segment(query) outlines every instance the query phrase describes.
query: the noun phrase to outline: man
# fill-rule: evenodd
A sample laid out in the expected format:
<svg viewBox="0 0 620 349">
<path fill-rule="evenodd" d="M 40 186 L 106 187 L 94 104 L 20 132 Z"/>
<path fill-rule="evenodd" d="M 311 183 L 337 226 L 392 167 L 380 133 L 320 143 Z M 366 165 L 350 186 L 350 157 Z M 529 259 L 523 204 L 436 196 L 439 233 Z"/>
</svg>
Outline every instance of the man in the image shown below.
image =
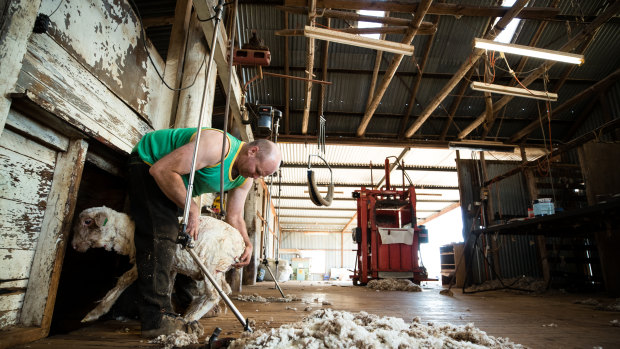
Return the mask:
<svg viewBox="0 0 620 349">
<path fill-rule="evenodd" d="M 142 336 L 149 338 L 172 333 L 178 330 L 201 333 L 202 329 L 198 323 L 187 324 L 173 313 L 170 301 L 171 283 L 170 270 L 176 247 L 179 225 L 178 221 L 179 211 L 184 208 L 195 143 L 196 128 L 158 130 L 145 135 L 133 149 L 128 166 L 132 215 L 136 224 L 135 241 L 138 272 L 138 288 L 143 298 L 139 307 L 142 326 Z M 249 264 L 253 248 L 248 236 L 243 216 L 244 203 L 254 179 L 270 175 L 277 170 L 281 161 L 281 152 L 275 144 L 266 140 L 257 140 L 250 143 L 245 143 L 219 130 L 203 128 L 198 151 L 192 197 L 205 193 L 220 191 L 220 175 L 222 146 L 225 139 L 227 150 L 224 162 L 224 188 L 228 193 L 226 221 L 239 230 L 247 246 L 235 267 L 241 267 Z M 186 231 L 195 240 L 198 235 L 197 227 L 201 209 L 192 199 Z"/>
</svg>

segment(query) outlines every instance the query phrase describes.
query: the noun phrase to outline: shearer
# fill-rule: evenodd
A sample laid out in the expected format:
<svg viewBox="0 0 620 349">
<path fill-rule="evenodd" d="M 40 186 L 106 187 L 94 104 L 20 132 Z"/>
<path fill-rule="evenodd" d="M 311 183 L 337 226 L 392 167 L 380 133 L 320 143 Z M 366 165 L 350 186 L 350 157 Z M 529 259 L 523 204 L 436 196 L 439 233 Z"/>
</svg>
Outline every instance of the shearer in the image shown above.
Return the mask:
<svg viewBox="0 0 620 349">
<path fill-rule="evenodd" d="M 172 281 L 170 271 L 176 246 L 179 227 L 178 219 L 179 213 L 184 207 L 195 144 L 196 128 L 158 130 L 144 135 L 134 148 L 128 162 L 129 190 L 132 215 L 136 225 L 135 237 L 136 257 L 138 272 L 138 289 L 141 296 L 139 303 L 142 337 L 151 338 L 174 333 L 178 330 L 202 335 L 202 328 L 198 322 L 186 323 L 172 311 L 170 296 Z M 253 248 L 248 236 L 243 216 L 244 203 L 254 179 L 267 176 L 278 170 L 281 160 L 281 153 L 275 143 L 262 139 L 247 143 L 217 129 L 203 128 L 197 154 L 192 196 L 220 191 L 221 154 L 225 136 L 228 150 L 224 162 L 224 190 L 229 191 L 226 222 L 239 230 L 245 242 L 245 249 L 235 267 L 239 268 L 249 264 Z M 186 231 L 195 240 L 198 234 L 197 228 L 200 209 L 192 199 Z"/>
</svg>

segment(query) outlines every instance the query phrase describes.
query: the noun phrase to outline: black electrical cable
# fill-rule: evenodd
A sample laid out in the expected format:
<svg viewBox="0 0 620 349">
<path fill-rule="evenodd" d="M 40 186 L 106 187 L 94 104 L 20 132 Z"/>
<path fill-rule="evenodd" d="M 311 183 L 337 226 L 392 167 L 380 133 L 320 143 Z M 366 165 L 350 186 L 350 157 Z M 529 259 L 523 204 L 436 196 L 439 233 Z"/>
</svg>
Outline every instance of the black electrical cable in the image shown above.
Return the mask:
<svg viewBox="0 0 620 349">
<path fill-rule="evenodd" d="M 49 14 L 48 17 L 51 17 L 59 8 L 63 2 L 65 0 L 60 0 L 59 4 L 58 5 L 54 11 L 51 11 L 53 12 Z"/>
<path fill-rule="evenodd" d="M 197 19 L 200 22 L 207 22 L 212 20 L 216 18 L 217 15 L 215 15 L 207 19 L 200 19 L 198 16 Z M 226 6 L 230 5 L 234 3 L 234 1 L 230 1 L 232 2 L 225 3 L 221 6 Z"/>
<path fill-rule="evenodd" d="M 169 90 L 174 91 L 182 91 L 190 88 L 194 85 L 201 70 L 205 63 L 207 54 L 206 51 L 200 66 L 195 75 L 191 84 L 187 86 L 183 87 L 177 88 L 172 87 L 165 82 L 163 75 L 159 71 L 153 60 L 147 47 L 146 40 L 146 32 L 144 27 L 142 23 L 142 18 L 137 6 L 133 0 L 129 0 L 137 15 L 139 21 L 141 33 L 143 34 L 141 39 L 143 46 L 152 65 L 159 78 L 162 82 Z"/>
</svg>

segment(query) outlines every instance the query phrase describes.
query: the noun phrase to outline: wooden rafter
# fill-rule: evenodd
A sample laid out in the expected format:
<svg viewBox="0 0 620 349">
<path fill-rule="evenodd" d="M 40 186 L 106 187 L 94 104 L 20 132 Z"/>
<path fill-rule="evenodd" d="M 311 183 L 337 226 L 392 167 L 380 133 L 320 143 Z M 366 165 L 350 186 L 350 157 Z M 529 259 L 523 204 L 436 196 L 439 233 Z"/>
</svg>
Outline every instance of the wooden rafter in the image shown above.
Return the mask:
<svg viewBox="0 0 620 349">
<path fill-rule="evenodd" d="M 410 138 L 414 134 L 431 115 L 433 111 L 437 108 L 464 76 L 474 65 L 480 58 L 484 51 L 480 49 L 474 49 L 474 50 L 461 66 L 450 80 L 433 99 L 416 120 L 410 128 L 406 131 L 405 136 Z M 491 40 L 501 33 L 506 26 L 520 13 L 527 3 L 527 0 L 518 0 L 494 26 L 500 30 L 490 30 L 483 38 Z"/>
<path fill-rule="evenodd" d="M 437 218 L 455 209 L 460 207 L 460 202 L 456 202 L 435 213 L 423 219 L 416 224 L 419 225 L 423 225 L 431 221 L 432 220 Z"/>
<path fill-rule="evenodd" d="M 320 122 L 320 117 L 323 116 L 325 103 L 326 89 L 327 88 L 325 84 L 321 84 L 319 92 L 319 100 L 318 100 L 316 124 L 318 129 Z M 327 81 L 328 55 L 330 41 L 323 41 L 322 48 L 321 58 L 322 62 L 322 74 L 321 76 L 324 81 Z M 330 28 L 331 18 L 327 18 L 325 22 L 326 27 Z"/>
<path fill-rule="evenodd" d="M 410 27 L 400 26 L 395 27 L 388 27 L 366 28 L 352 28 L 336 29 L 340 32 L 359 35 L 364 34 L 405 34 Z M 304 29 L 285 29 L 283 30 L 277 30 L 274 34 L 278 36 L 304 36 Z M 416 35 L 431 35 L 435 33 L 437 29 L 436 27 L 427 27 L 429 28 L 420 29 Z"/>
<path fill-rule="evenodd" d="M 378 50 L 376 53 L 374 66 L 368 94 L 365 110 L 368 109 L 372 100 L 376 86 L 378 75 L 382 61 L 383 51 Z M 385 34 L 381 34 L 379 39 L 384 40 L 385 38 Z M 386 13 L 386 17 L 388 17 L 390 13 Z"/>
<path fill-rule="evenodd" d="M 372 10 L 411 13 L 415 12 L 421 5 L 422 2 L 418 3 L 408 3 L 401 1 L 352 0 L 317 0 L 316 4 L 317 8 L 324 8 L 354 10 Z M 507 8 L 498 6 L 485 7 L 469 5 L 442 3 L 435 3 L 429 7 L 427 13 L 430 14 L 454 16 L 497 17 L 505 16 L 509 11 Z M 541 20 L 553 18 L 561 12 L 557 8 L 537 7 L 528 7 L 521 12 L 517 17 L 523 19 L 536 19 Z M 302 7 L 307 5 L 306 0 L 285 0 L 283 5 Z"/>
<path fill-rule="evenodd" d="M 574 136 L 576 132 L 584 123 L 589 117 L 591 113 L 595 106 L 599 103 L 599 99 L 593 98 L 588 102 L 588 104 L 580 113 L 577 118 L 575 118 L 570 129 L 565 133 L 563 137 L 563 141 L 566 142 L 570 140 Z"/>
<path fill-rule="evenodd" d="M 588 39 L 600 26 L 620 11 L 620 0 L 610 6 L 591 23 L 584 28 L 576 35 L 571 38 L 568 42 L 558 49 L 558 51 L 569 52 L 571 51 Z M 552 67 L 557 62 L 547 61 L 542 64 L 525 78 L 521 80 L 521 84 L 526 87 L 536 80 Z M 486 120 L 486 114 L 478 116 L 478 118 L 458 134 L 458 139 L 462 139 L 464 138 Z M 494 104 L 495 113 L 515 97 L 507 95 Z M 523 134 L 524 129 L 516 134 Z M 534 129 L 532 128 L 524 135 L 526 135 Z M 512 143 L 516 135 L 511 138 Z M 520 139 L 524 137 L 522 136 L 516 139 Z"/>
<path fill-rule="evenodd" d="M 410 97 L 407 109 L 400 125 L 399 138 L 403 138 L 406 129 L 409 121 L 409 118 L 414 108 L 417 94 L 419 88 L 421 83 L 423 74 L 435 36 L 434 32 L 428 39 L 423 52 L 422 55 L 419 66 L 418 74 L 416 77 Z M 438 26 L 439 20 L 440 17 L 436 17 L 435 21 L 432 23 L 436 26 Z"/>
<path fill-rule="evenodd" d="M 384 16 L 380 17 L 378 16 L 362 15 L 355 12 L 326 9 L 322 9 L 316 14 L 320 17 L 333 18 L 352 21 L 360 21 L 378 23 L 384 24 L 384 26 L 390 25 L 395 26 L 404 26 L 408 27 L 412 25 L 413 21 L 408 19 L 389 17 L 388 13 Z M 304 7 L 296 7 L 278 6 L 277 9 L 288 11 L 292 13 L 305 14 L 309 11 Z M 434 24 L 427 22 L 422 22 L 419 28 L 423 30 L 432 28 Z"/>
<path fill-rule="evenodd" d="M 553 109 L 549 117 L 552 118 L 582 99 L 607 88 L 616 81 L 620 79 L 620 69 L 617 70 L 598 83 L 593 85 L 574 96 L 556 108 Z M 516 142 L 530 134 L 533 131 L 539 126 L 539 121 L 538 118 L 511 137 L 509 142 Z"/>
<path fill-rule="evenodd" d="M 388 68 L 385 73 L 377 91 L 373 95 L 373 99 L 369 107 L 366 111 L 361 121 L 356 133 L 358 137 L 363 136 L 370 121 L 393 77 L 404 56 L 401 54 L 395 54 Z M 410 44 L 416 34 L 418 28 L 423 18 L 431 4 L 432 0 L 423 0 L 414 15 L 414 22 L 402 41 L 405 44 Z"/>
<path fill-rule="evenodd" d="M 305 87 L 304 108 L 302 122 L 302 134 L 306 135 L 308 131 L 309 117 L 311 104 L 312 82 L 306 81 Z M 313 79 L 314 58 L 315 44 L 315 39 L 308 36 L 307 41 L 306 64 L 306 75 L 307 79 Z M 308 0 L 310 4 L 309 8 L 307 25 L 313 26 L 316 15 L 316 0 Z"/>
<path fill-rule="evenodd" d="M 290 132 L 290 79 L 285 79 L 285 95 L 284 128 L 284 133 L 288 135 Z M 290 39 L 286 36 L 284 44 L 284 69 L 285 75 L 290 75 L 289 61 L 290 45 Z M 284 20 L 284 25 L 285 29 L 288 29 L 289 23 L 288 18 L 290 13 L 286 12 L 283 12 Z"/>
<path fill-rule="evenodd" d="M 469 82 L 474 71 L 473 66 L 465 76 L 457 93 L 457 95 L 450 107 L 448 113 L 448 119 L 445 123 L 442 130 L 440 137 L 440 141 L 444 141 L 452 123 L 455 114 L 462 100 L 469 85 Z"/>
</svg>

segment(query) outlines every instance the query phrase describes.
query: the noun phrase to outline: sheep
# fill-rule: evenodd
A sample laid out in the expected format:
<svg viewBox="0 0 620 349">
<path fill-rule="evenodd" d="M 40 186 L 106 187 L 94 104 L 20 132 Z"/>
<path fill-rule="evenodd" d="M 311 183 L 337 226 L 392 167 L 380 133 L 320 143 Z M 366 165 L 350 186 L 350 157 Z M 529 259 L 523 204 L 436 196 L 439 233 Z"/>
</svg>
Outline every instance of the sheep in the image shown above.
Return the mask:
<svg viewBox="0 0 620 349">
<path fill-rule="evenodd" d="M 86 209 L 81 212 L 74 226 L 74 236 L 72 242 L 72 247 L 79 252 L 84 252 L 90 248 L 104 248 L 109 251 L 113 251 L 122 255 L 128 255 L 133 267 L 119 278 L 115 287 L 108 292 L 98 305 L 83 318 L 81 322 L 90 322 L 107 313 L 125 289 L 135 281 L 138 275 L 135 263 L 135 253 L 134 238 L 135 224 L 128 215 L 113 210 L 107 207 L 103 206 Z M 227 295 L 232 291 L 225 280 L 225 272 L 229 270 L 243 252 L 245 248 L 245 244 L 239 231 L 228 224 L 212 217 L 201 216 L 199 220 L 199 235 L 193 249 Z M 189 322 L 199 320 L 219 303 L 220 296 L 210 282 L 203 280 L 203 275 L 195 262 L 187 252 L 178 244 L 173 262 L 171 273 L 173 281 L 177 273 L 186 275 L 196 280 L 201 280 L 198 288 L 202 290 L 201 295 L 192 301 L 184 315 L 184 319 Z"/>
</svg>

